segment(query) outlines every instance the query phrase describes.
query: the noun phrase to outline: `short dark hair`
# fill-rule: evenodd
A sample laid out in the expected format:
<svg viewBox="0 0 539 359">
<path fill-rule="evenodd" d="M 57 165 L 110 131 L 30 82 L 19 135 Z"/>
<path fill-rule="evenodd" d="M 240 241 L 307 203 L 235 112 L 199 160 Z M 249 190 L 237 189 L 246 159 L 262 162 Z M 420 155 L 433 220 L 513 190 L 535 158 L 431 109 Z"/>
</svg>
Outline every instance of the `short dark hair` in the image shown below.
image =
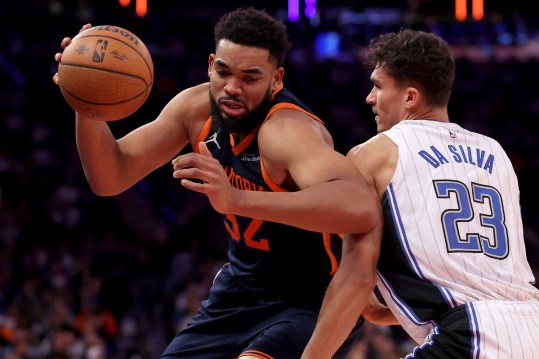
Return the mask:
<svg viewBox="0 0 539 359">
<path fill-rule="evenodd" d="M 223 38 L 236 44 L 269 50 L 270 59 L 275 61 L 277 67 L 283 66 L 285 60 L 286 54 L 291 46 L 287 34 L 285 25 L 268 14 L 263 10 L 258 10 L 252 7 L 246 7 L 237 9 L 222 16 L 215 26 L 214 32 L 215 43 L 216 47 Z"/>
<path fill-rule="evenodd" d="M 405 86 L 409 84 L 416 86 L 424 93 L 427 105 L 439 107 L 447 106 L 455 78 L 455 61 L 448 43 L 436 34 L 418 30 L 403 29 L 397 32 L 385 33 L 371 40 L 366 54 L 365 65 L 371 69 L 382 65 L 387 73 L 396 79 L 398 83 Z"/>
</svg>

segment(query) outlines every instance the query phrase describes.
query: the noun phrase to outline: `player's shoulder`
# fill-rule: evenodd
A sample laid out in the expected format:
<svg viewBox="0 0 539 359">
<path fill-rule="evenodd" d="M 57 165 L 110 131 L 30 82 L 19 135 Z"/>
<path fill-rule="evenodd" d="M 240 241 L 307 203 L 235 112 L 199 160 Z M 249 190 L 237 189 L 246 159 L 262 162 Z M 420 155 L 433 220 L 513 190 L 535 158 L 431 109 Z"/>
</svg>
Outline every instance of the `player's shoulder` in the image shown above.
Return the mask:
<svg viewBox="0 0 539 359">
<path fill-rule="evenodd" d="M 258 136 L 259 146 L 264 147 L 270 143 L 279 143 L 279 146 L 286 146 L 290 145 L 296 147 L 300 145 L 311 146 L 311 150 L 319 149 L 334 148 L 334 141 L 331 135 L 323 123 L 315 118 L 304 112 L 289 108 L 284 108 L 272 114 L 262 125 L 259 130 Z M 327 146 L 318 147 L 319 144 L 324 144 Z"/>
<path fill-rule="evenodd" d="M 379 133 L 366 141 L 355 146 L 348 151 L 347 157 L 351 158 L 367 156 L 374 159 L 381 155 L 385 153 L 387 149 L 394 145 L 390 138 L 383 133 Z"/>
<path fill-rule="evenodd" d="M 170 134 L 174 134 L 179 133 L 181 137 L 187 135 L 191 144 L 195 143 L 202 128 L 209 117 L 210 107 L 208 96 L 209 84 L 203 84 L 188 88 L 175 95 L 165 106 L 154 122 L 158 125 L 162 126 L 162 131 L 166 131 Z"/>
<path fill-rule="evenodd" d="M 202 95 L 206 96 L 206 100 L 207 99 L 209 88 L 209 82 L 205 82 L 203 83 L 189 87 L 179 92 L 189 96 L 198 96 Z"/>
<path fill-rule="evenodd" d="M 383 133 L 379 133 L 366 141 L 353 147 L 347 154 L 346 157 L 353 162 L 358 169 L 363 173 L 365 177 L 369 179 L 377 176 L 387 166 L 392 167 L 396 161 L 398 156 L 398 148 L 396 144 Z"/>
<path fill-rule="evenodd" d="M 175 96 L 172 101 L 178 102 L 189 106 L 194 107 L 203 105 L 203 107 L 209 108 L 208 94 L 209 88 L 209 83 L 207 82 L 201 84 L 184 89 Z"/>
<path fill-rule="evenodd" d="M 209 117 L 210 106 L 208 98 L 209 83 L 204 83 L 202 84 L 187 88 L 183 90 L 173 97 L 165 107 L 164 112 L 166 114 L 170 114 L 175 117 L 180 116 L 184 118 L 197 119 L 204 121 Z"/>
</svg>

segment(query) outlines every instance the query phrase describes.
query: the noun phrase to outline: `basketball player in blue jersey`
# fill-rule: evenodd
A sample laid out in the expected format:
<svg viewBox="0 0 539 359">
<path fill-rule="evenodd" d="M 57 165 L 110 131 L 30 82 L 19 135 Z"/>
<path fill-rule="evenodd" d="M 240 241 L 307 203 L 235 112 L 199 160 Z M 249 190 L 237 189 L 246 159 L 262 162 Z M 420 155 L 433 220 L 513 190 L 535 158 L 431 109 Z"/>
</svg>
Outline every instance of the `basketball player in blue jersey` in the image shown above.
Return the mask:
<svg viewBox="0 0 539 359">
<path fill-rule="evenodd" d="M 216 49 L 209 57 L 208 68 L 209 82 L 181 91 L 167 104 L 157 118 L 116 140 L 107 125 L 76 113 L 76 132 L 77 146 L 87 179 L 95 193 L 104 196 L 116 195 L 126 190 L 154 170 L 172 161 L 173 175 L 185 188 L 205 194 L 216 211 L 222 214 L 229 239 L 229 261 L 216 276 L 207 299 L 187 327 L 176 336 L 164 351 L 163 358 L 218 359 L 247 358 L 299 358 L 312 333 L 325 290 L 338 265 L 340 253 L 340 237 L 329 233 L 367 233 L 379 225 L 379 203 L 355 165 L 333 149 L 333 140 L 321 120 L 303 103 L 283 87 L 283 64 L 289 45 L 285 25 L 264 12 L 251 8 L 243 8 L 224 15 L 214 29 Z M 191 145 L 195 152 L 174 158 L 186 145 Z M 69 46 L 71 38 L 64 38 L 62 48 Z M 347 346 L 343 346 L 342 354 L 335 358 L 344 357 Z M 349 200 L 352 206 L 342 206 Z"/>
<path fill-rule="evenodd" d="M 374 85 L 366 100 L 372 107 L 379 134 L 349 151 L 348 157 L 362 172 L 381 199 L 384 218 L 383 236 L 377 231 L 361 236 L 345 236 L 342 262 L 328 289 L 315 331 L 302 357 L 306 359 L 329 359 L 352 329 L 370 294 L 368 289 L 357 284 L 358 259 L 363 255 L 357 248 L 363 242 L 371 243 L 376 248 L 381 247 L 377 268 L 379 288 L 384 300 L 402 326 L 419 345 L 405 358 L 502 358 L 539 359 L 539 290 L 533 285 L 535 280 L 527 260 L 519 200 L 520 193 L 517 178 L 509 158 L 497 141 L 481 134 L 469 131 L 450 121 L 447 108 L 455 74 L 455 64 L 449 45 L 435 34 L 404 29 L 396 33 L 383 34 L 372 41 L 366 55 L 366 64 L 373 69 L 371 79 Z M 390 314 L 379 321 L 396 324 Z"/>
</svg>

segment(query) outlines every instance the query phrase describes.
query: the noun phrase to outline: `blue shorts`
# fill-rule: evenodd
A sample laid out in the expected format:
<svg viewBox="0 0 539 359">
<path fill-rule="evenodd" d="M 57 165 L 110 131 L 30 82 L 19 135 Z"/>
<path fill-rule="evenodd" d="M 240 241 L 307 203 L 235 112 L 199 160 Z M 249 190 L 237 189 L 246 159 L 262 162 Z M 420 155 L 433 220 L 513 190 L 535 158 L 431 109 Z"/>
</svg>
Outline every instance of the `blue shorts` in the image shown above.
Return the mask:
<svg viewBox="0 0 539 359">
<path fill-rule="evenodd" d="M 229 270 L 229 266 L 225 265 L 216 278 L 207 300 L 203 301 L 201 309 L 182 331 L 175 337 L 164 351 L 162 358 L 215 359 L 233 359 L 244 353 L 267 359 L 296 359 L 300 357 L 314 329 L 317 318 L 317 312 L 309 309 L 290 305 L 275 298 L 262 298 L 259 293 L 249 291 L 234 281 Z M 359 328 L 361 320 L 356 327 L 353 333 L 334 358 L 343 358 L 360 334 Z"/>
</svg>

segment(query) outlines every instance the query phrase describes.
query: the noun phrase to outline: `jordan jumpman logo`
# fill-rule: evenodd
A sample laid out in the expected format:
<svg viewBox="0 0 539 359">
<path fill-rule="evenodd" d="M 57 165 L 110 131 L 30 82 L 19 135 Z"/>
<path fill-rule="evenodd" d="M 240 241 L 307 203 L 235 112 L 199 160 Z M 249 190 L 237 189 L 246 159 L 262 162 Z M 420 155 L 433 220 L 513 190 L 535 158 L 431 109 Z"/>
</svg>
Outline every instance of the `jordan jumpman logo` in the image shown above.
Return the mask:
<svg viewBox="0 0 539 359">
<path fill-rule="evenodd" d="M 211 135 L 210 137 L 207 141 L 203 141 L 206 143 L 210 142 L 214 142 L 216 145 L 218 149 L 222 149 L 221 148 L 217 141 L 217 136 L 220 131 L 220 130 Z"/>
</svg>

